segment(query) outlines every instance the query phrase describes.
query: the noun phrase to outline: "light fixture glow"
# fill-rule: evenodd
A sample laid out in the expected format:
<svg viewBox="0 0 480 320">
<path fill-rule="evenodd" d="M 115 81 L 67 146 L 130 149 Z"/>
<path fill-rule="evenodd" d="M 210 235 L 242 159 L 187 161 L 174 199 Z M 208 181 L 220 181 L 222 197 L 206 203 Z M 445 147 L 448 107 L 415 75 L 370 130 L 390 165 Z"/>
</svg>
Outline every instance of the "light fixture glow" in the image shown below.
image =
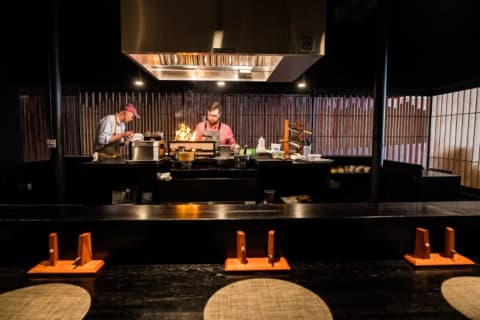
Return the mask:
<svg viewBox="0 0 480 320">
<path fill-rule="evenodd" d="M 303 80 L 302 82 L 297 83 L 297 87 L 300 88 L 306 88 L 306 84 Z"/>
<path fill-rule="evenodd" d="M 238 70 L 238 72 L 243 74 L 247 74 L 252 72 L 252 69 L 250 68 L 242 68 Z"/>
<path fill-rule="evenodd" d="M 138 87 L 142 87 L 144 86 L 144 82 L 141 80 L 135 80 L 134 83 L 135 86 Z"/>
<path fill-rule="evenodd" d="M 225 85 L 225 82 L 223 81 L 218 81 L 217 84 L 217 86 L 222 87 L 226 86 Z"/>
<path fill-rule="evenodd" d="M 224 31 L 222 30 L 214 30 L 212 42 L 212 49 L 215 49 L 222 48 L 223 44 Z"/>
<path fill-rule="evenodd" d="M 297 88 L 301 89 L 305 89 L 307 86 L 307 84 L 305 80 L 305 74 L 303 74 L 301 78 L 297 83 Z"/>
</svg>

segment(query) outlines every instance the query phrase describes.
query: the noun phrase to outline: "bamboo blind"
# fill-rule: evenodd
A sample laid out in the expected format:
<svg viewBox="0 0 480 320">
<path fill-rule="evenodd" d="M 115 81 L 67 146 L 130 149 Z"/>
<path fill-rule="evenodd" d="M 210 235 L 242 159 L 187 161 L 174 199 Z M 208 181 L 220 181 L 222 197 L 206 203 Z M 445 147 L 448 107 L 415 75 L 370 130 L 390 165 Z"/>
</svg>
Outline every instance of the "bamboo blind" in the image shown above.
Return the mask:
<svg viewBox="0 0 480 320">
<path fill-rule="evenodd" d="M 432 97 L 432 106 L 431 135 L 430 142 L 431 148 L 429 160 L 429 167 L 449 171 L 462 176 L 462 185 L 479 189 L 480 185 L 479 153 L 480 151 L 480 135 L 476 129 L 480 124 L 480 87 L 471 89 L 453 92 Z"/>
</svg>

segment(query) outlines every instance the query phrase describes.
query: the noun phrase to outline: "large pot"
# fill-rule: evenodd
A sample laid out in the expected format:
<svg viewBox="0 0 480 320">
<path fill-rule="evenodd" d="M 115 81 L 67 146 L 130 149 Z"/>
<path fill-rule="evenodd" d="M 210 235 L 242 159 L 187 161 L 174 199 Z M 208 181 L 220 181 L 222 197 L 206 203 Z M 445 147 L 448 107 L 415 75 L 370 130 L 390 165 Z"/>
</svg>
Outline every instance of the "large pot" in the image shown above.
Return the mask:
<svg viewBox="0 0 480 320">
<path fill-rule="evenodd" d="M 165 154 L 165 141 L 148 141 L 134 140 L 129 145 L 129 156 L 130 160 L 135 161 L 153 161 L 161 159 Z"/>
</svg>

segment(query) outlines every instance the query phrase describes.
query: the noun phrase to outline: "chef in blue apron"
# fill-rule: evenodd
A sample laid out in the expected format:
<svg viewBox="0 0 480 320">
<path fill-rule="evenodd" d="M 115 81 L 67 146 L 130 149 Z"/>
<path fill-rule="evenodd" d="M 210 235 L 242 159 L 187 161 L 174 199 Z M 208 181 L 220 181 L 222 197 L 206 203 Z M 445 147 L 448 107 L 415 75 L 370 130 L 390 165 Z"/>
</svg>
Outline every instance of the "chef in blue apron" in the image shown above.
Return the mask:
<svg viewBox="0 0 480 320">
<path fill-rule="evenodd" d="M 136 108 L 133 104 L 125 104 L 120 111 L 114 114 L 103 117 L 99 122 L 96 129 L 96 144 L 95 148 L 98 153 L 99 158 L 103 159 L 114 158 L 118 157 L 120 153 L 120 145 L 124 143 L 126 139 L 130 138 L 133 134 L 133 131 L 126 131 L 126 124 L 136 118 L 140 118 Z"/>
<path fill-rule="evenodd" d="M 221 121 L 221 114 L 220 105 L 218 102 L 214 102 L 208 107 L 206 120 L 203 121 L 197 124 L 194 132 L 193 132 L 191 140 L 196 141 L 214 141 L 218 144 L 224 145 L 226 144 L 231 145 L 235 145 L 235 140 L 233 136 L 233 132 L 230 126 L 226 124 Z"/>
</svg>

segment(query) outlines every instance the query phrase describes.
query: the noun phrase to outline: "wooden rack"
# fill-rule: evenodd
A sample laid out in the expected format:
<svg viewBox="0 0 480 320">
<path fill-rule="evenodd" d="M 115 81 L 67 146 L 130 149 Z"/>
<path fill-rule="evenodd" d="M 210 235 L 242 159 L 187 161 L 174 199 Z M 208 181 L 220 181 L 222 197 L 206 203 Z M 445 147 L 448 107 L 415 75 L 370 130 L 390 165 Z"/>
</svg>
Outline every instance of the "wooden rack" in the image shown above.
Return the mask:
<svg viewBox="0 0 480 320">
<path fill-rule="evenodd" d="M 312 131 L 304 130 L 304 126 L 301 122 L 297 120 L 293 125 L 290 125 L 289 120 L 285 118 L 284 122 L 283 137 L 284 138 L 279 141 L 283 143 L 284 156 L 288 157 L 290 154 L 290 146 L 293 146 L 295 148 L 295 152 L 299 153 L 303 153 L 303 147 L 306 141 L 305 142 L 307 136 L 312 136 Z"/>
<path fill-rule="evenodd" d="M 405 254 L 404 257 L 409 263 L 415 266 L 449 266 L 472 265 L 476 264 L 473 261 L 463 256 L 455 251 L 455 233 L 454 229 L 450 227 L 446 227 L 444 249 L 443 253 L 431 253 L 431 249 L 428 230 L 423 228 L 416 228 L 415 246 L 413 255 L 409 254 Z"/>
<path fill-rule="evenodd" d="M 287 271 L 291 269 L 285 257 L 274 257 L 274 241 L 275 231 L 271 229 L 268 233 L 268 249 L 266 257 L 247 257 L 246 237 L 244 231 L 237 231 L 237 258 L 227 258 L 225 262 L 225 271 L 229 272 L 248 271 Z"/>
<path fill-rule="evenodd" d="M 104 260 L 93 260 L 91 236 L 90 231 L 79 235 L 77 251 L 77 258 L 73 260 L 59 260 L 58 243 L 58 237 L 57 233 L 51 233 L 49 236 L 49 259 L 41 262 L 29 270 L 27 274 L 96 274 L 104 265 Z"/>
</svg>

